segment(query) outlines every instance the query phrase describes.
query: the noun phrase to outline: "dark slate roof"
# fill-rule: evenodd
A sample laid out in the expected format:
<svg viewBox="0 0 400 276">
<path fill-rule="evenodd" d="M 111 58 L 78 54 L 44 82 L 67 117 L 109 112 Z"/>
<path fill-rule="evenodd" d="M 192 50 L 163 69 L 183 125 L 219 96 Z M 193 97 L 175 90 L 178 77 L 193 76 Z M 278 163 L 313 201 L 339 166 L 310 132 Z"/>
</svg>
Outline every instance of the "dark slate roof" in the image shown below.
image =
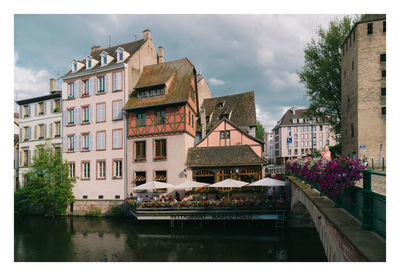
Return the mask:
<svg viewBox="0 0 400 276">
<path fill-rule="evenodd" d="M 211 130 L 222 119 L 221 116 L 223 115 L 229 117 L 230 112 L 231 114 L 229 120 L 247 132 L 249 126 L 256 126 L 256 112 L 255 105 L 254 92 L 250 91 L 233 95 L 224 96 L 220 97 L 204 99 L 202 106 L 205 108 L 206 113 L 206 117 L 208 117 L 212 114 L 211 119 L 207 125 L 207 131 Z M 223 108 L 221 109 L 217 106 L 221 103 L 223 104 Z"/>
<path fill-rule="evenodd" d="M 386 19 L 386 14 L 363 14 L 360 19 L 356 24 L 363 23 L 371 21 L 381 20 Z"/>
<path fill-rule="evenodd" d="M 223 166 L 233 166 L 260 165 L 266 162 L 258 156 L 248 145 L 241 145 L 239 146 L 233 146 L 211 147 L 199 147 L 189 148 L 188 152 L 186 165 L 193 167 L 200 167 Z"/>
<path fill-rule="evenodd" d="M 282 117 L 279 124 L 276 125 L 273 129 L 277 128 L 277 127 L 285 125 L 285 126 L 289 126 L 294 125 L 294 126 L 299 125 L 310 125 L 310 123 L 302 122 L 304 123 L 299 123 L 298 119 L 303 118 L 303 119 L 311 117 L 309 116 L 311 115 L 306 115 L 307 109 L 296 109 L 294 115 L 291 109 L 288 109 L 284 115 Z M 318 122 L 318 124 L 326 124 L 326 121 L 320 121 L 322 122 Z M 293 121 L 292 120 L 296 118 L 297 119 L 297 123 L 293 123 Z"/>
<path fill-rule="evenodd" d="M 195 69 L 191 62 L 186 58 L 154 65 L 145 66 L 136 86 L 124 108 L 126 110 L 163 104 L 182 103 L 187 101 L 189 96 L 190 92 L 194 91 L 191 82 Z M 165 92 L 165 96 L 144 99 L 142 100 L 137 98 L 138 90 L 141 88 L 154 86 L 166 83 L 169 79 L 172 79 L 167 91 Z"/>
<path fill-rule="evenodd" d="M 94 51 L 89 54 L 92 58 L 98 61 L 98 63 L 89 70 L 88 71 L 98 68 L 101 66 L 101 53 L 104 51 L 114 58 L 107 66 L 103 66 L 103 68 L 106 68 L 113 65 L 117 63 L 117 49 L 120 47 L 124 49 L 125 51 L 129 53 L 129 57 L 123 62 L 125 62 L 131 58 L 140 48 L 146 41 L 147 40 L 142 39 L 140 40 L 134 41 L 122 44 L 117 45 L 107 48 L 103 48 L 99 47 Z M 79 61 L 85 65 L 79 70 L 73 73 L 71 69 L 65 76 L 73 75 L 73 74 L 81 72 L 86 71 L 86 56 L 85 57 Z"/>
<path fill-rule="evenodd" d="M 19 105 L 22 105 L 31 103 L 38 102 L 46 100 L 53 99 L 61 98 L 61 91 L 57 91 L 56 93 L 52 93 L 47 95 L 31 98 L 17 101 L 15 102 Z"/>
</svg>

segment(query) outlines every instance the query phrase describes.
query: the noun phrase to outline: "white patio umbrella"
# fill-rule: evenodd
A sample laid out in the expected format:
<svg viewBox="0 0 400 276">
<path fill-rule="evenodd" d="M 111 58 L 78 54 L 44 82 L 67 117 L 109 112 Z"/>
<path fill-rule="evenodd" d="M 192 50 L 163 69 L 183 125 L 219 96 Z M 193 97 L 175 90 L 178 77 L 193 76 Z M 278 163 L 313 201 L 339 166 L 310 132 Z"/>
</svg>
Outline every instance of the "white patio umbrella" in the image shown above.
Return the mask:
<svg viewBox="0 0 400 276">
<path fill-rule="evenodd" d="M 225 180 L 215 183 L 207 187 L 220 188 L 240 188 L 249 184 L 249 183 L 241 181 L 230 179 L 225 179 Z"/>
<path fill-rule="evenodd" d="M 205 187 L 209 185 L 210 184 L 200 182 L 192 181 L 187 181 L 185 182 L 174 186 L 174 189 L 189 189 Z"/>
<path fill-rule="evenodd" d="M 253 182 L 247 186 L 252 187 L 257 186 L 266 187 L 270 187 L 285 186 L 285 183 L 286 182 L 275 179 L 270 178 L 266 178 Z"/>
<path fill-rule="evenodd" d="M 132 189 L 134 191 L 143 190 L 147 190 L 164 189 L 172 189 L 176 186 L 167 183 L 155 181 L 151 181 L 144 184 L 137 186 Z"/>
</svg>

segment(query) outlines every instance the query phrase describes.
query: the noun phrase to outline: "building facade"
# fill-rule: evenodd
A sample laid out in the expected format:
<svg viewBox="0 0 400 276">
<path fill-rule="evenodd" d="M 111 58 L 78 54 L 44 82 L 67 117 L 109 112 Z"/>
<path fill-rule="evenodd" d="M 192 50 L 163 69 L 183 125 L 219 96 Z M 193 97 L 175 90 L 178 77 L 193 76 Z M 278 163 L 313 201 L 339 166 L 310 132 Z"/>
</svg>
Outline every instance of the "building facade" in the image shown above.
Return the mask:
<svg viewBox="0 0 400 276">
<path fill-rule="evenodd" d="M 61 153 L 62 141 L 62 106 L 61 91 L 56 90 L 56 79 L 50 79 L 50 93 L 47 95 L 23 100 L 17 101 L 20 109 L 19 132 L 19 175 L 18 180 L 22 186 L 26 185 L 27 179 L 22 175 L 29 171 L 29 166 L 36 151 L 37 147 L 44 144 L 46 139 L 53 145 L 55 149 Z"/>
<path fill-rule="evenodd" d="M 333 146 L 337 144 L 336 139 L 328 123 L 323 122 L 322 120 L 312 119 L 308 116 L 306 114 L 307 109 L 298 109 L 294 107 L 289 109 L 277 123 L 277 124 L 272 131 L 274 139 L 274 155 L 276 164 L 284 164 L 287 160 L 304 156 L 306 155 L 306 150 L 311 149 L 322 150 L 324 146 Z"/>
<path fill-rule="evenodd" d="M 344 42 L 341 48 L 342 56 L 341 97 L 342 119 L 342 152 L 344 156 L 348 156 L 354 159 L 366 157 L 370 165 L 373 158 L 377 165 L 385 155 L 386 147 L 386 15 L 365 15 L 361 19 L 353 28 Z"/>
<path fill-rule="evenodd" d="M 198 114 L 198 94 L 195 68 L 188 59 L 172 61 L 144 67 L 139 80 L 132 94 L 124 108 L 127 116 L 127 165 L 128 191 L 136 186 L 152 180 L 170 183 L 174 185 L 182 183 L 192 178 L 190 171 L 186 169 L 185 163 L 188 149 L 194 145 L 196 122 Z"/>
<path fill-rule="evenodd" d="M 14 167 L 14 191 L 19 188 L 19 113 L 14 112 Z"/>
<path fill-rule="evenodd" d="M 139 78 L 144 66 L 157 63 L 159 59 L 163 59 L 163 50 L 161 46 L 158 55 L 149 30 L 144 30 L 142 39 L 131 42 L 110 47 L 104 49 L 95 45 L 88 56 L 82 60 L 72 60 L 70 71 L 62 77 L 63 81 L 63 98 L 65 102 L 63 113 L 63 157 L 69 163 L 71 176 L 77 177 L 77 181 L 72 189 L 76 199 L 103 200 L 123 199 L 127 197 L 126 182 L 126 122 L 123 113 L 123 108 Z"/>
<path fill-rule="evenodd" d="M 263 152 L 264 157 L 270 164 L 273 163 L 274 159 L 274 139 L 273 134 L 269 132 L 265 132 L 264 137 L 264 154 Z"/>
</svg>

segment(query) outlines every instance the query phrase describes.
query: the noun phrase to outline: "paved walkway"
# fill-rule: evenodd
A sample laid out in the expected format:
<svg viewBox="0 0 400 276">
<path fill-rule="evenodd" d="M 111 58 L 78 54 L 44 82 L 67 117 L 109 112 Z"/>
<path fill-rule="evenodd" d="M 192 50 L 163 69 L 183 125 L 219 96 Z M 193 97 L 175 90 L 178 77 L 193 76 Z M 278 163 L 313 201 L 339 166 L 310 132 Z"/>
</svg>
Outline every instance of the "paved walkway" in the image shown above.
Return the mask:
<svg viewBox="0 0 400 276">
<path fill-rule="evenodd" d="M 372 175 L 371 178 L 371 188 L 373 192 L 386 196 L 386 177 L 384 176 L 376 175 Z M 355 185 L 362 188 L 363 187 L 362 180 L 360 181 L 358 181 Z M 380 173 L 383 171 L 375 171 Z M 387 172 L 382 172 L 385 173 Z"/>
</svg>

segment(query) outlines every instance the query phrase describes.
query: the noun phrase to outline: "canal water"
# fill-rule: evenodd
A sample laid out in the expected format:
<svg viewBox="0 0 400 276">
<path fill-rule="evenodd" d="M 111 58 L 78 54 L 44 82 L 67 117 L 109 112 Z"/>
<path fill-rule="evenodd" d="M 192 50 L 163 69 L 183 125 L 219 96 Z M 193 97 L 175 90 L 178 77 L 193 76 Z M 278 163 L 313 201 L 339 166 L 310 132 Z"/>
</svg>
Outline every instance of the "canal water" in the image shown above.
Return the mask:
<svg viewBox="0 0 400 276">
<path fill-rule="evenodd" d="M 317 233 L 315 229 L 290 229 L 283 231 L 275 231 L 271 225 L 267 225 L 240 223 L 206 223 L 200 226 L 199 223 L 185 223 L 182 228 L 179 222 L 172 229 L 168 223 L 139 223 L 130 218 L 104 218 L 70 217 L 47 218 L 41 217 L 16 217 L 14 225 L 14 260 L 18 262 L 30 261 L 71 261 L 75 262 L 86 261 L 112 261 L 145 262 L 184 261 L 241 262 L 310 261 L 318 262 L 327 260 Z"/>
</svg>

